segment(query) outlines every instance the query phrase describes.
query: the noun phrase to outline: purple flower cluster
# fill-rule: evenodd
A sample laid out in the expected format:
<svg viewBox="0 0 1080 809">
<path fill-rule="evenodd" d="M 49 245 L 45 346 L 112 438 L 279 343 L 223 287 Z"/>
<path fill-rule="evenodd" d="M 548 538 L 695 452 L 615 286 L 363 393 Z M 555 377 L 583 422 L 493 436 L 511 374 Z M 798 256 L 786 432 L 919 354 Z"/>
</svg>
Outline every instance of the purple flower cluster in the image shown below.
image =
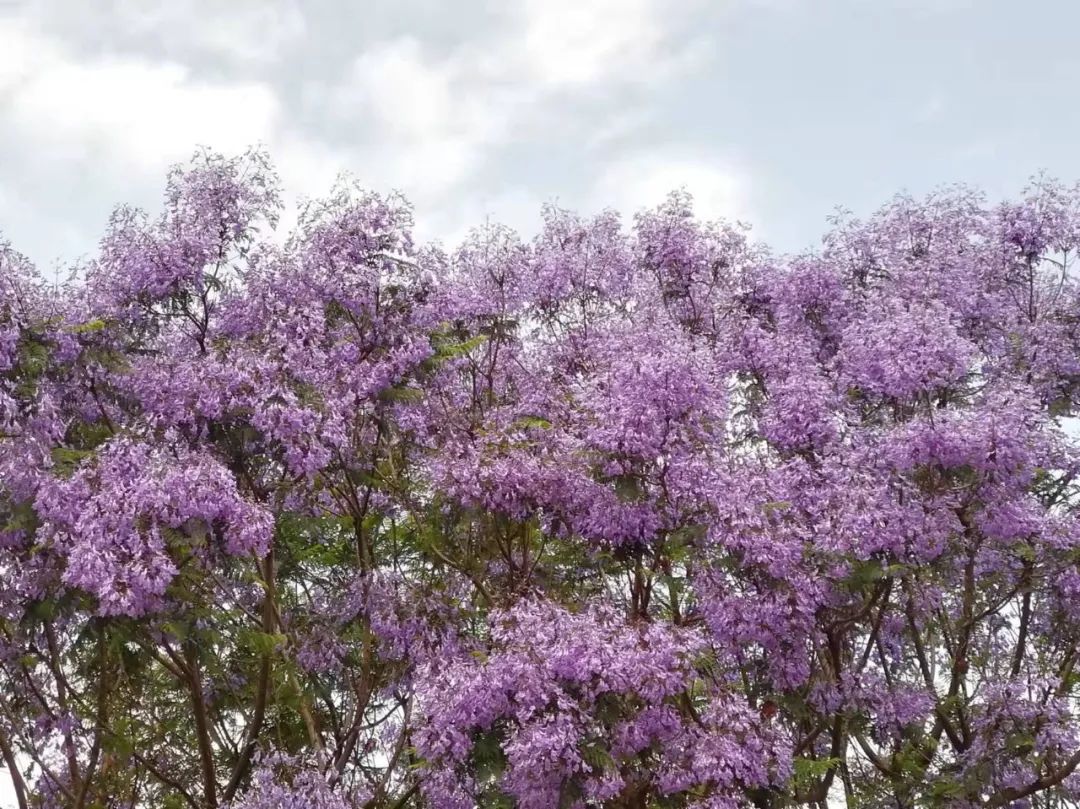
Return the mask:
<svg viewBox="0 0 1080 809">
<path fill-rule="evenodd" d="M 545 601 L 523 600 L 510 610 L 489 614 L 489 642 L 450 661 L 432 661 L 418 679 L 417 696 L 426 721 L 417 734 L 417 750 L 437 767 L 436 777 L 428 783 L 428 798 L 437 806 L 473 805 L 475 791 L 487 788 L 465 767 L 478 734 L 497 734 L 505 754 L 505 771 L 496 774 L 498 788 L 526 807 L 557 806 L 572 783 L 579 794 L 574 806 L 613 798 L 636 789 L 654 788 L 666 796 L 706 786 L 732 796 L 743 788 L 784 782 L 787 739 L 767 729 L 739 697 L 722 690 L 710 694 L 697 679 L 693 663 L 708 647 L 701 633 L 651 623 L 631 624 L 608 607 L 574 613 Z M 701 702 L 703 712 L 692 721 L 677 709 L 680 700 Z"/>
<path fill-rule="evenodd" d="M 1040 178 L 1015 201 L 993 205 L 966 188 L 894 200 L 866 220 L 836 217 L 819 250 L 777 257 L 736 224 L 699 222 L 688 194 L 676 193 L 626 226 L 610 211 L 586 218 L 549 205 L 531 242 L 496 224 L 474 230 L 455 251 L 415 243 L 409 203 L 344 184 L 305 206 L 288 238 L 268 239 L 282 206 L 270 162 L 257 151 L 233 160 L 206 153 L 170 174 L 161 216 L 119 208 L 96 256 L 67 285 L 47 285 L 17 253 L 0 243 L 0 754 L 25 804 L 163 806 L 252 808 L 703 807 L 822 805 L 843 793 L 849 805 L 994 807 L 1066 804 L 1079 798 L 1080 450 L 1074 421 L 1080 400 L 1080 190 Z"/>
<path fill-rule="evenodd" d="M 268 550 L 273 520 L 268 512 L 244 500 L 228 470 L 206 454 L 117 439 L 105 446 L 92 463 L 81 467 L 69 480 L 51 480 L 39 488 L 34 505 L 42 521 L 39 535 L 65 560 L 64 583 L 90 592 L 97 598 L 101 615 L 139 615 L 161 607 L 166 590 L 178 571 L 176 557 L 181 553 L 212 562 L 213 555 L 222 551 L 230 555 L 263 554 Z"/>
</svg>

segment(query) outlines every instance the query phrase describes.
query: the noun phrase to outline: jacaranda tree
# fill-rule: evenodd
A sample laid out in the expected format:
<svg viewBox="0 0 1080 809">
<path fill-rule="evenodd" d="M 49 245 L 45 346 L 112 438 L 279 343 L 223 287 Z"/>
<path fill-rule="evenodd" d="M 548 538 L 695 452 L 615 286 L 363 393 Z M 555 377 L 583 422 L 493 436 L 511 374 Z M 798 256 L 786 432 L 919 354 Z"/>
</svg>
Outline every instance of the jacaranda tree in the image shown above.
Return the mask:
<svg viewBox="0 0 1080 809">
<path fill-rule="evenodd" d="M 281 204 L 273 169 L 258 152 L 231 159 L 206 153 L 170 174 L 161 216 L 118 208 L 96 254 L 61 285 L 45 283 L 13 248 L 0 250 L 0 749 L 20 807 L 212 809 L 707 807 L 1065 807 L 1080 803 L 1080 449 L 1068 424 L 1080 394 L 1080 286 L 1070 270 L 1080 245 L 1080 190 L 1039 179 L 1018 201 L 993 205 L 965 188 L 895 200 L 865 222 L 838 216 L 817 252 L 775 257 L 736 226 L 696 221 L 688 195 L 676 193 L 624 229 L 613 212 L 589 219 L 549 206 L 531 243 L 496 225 L 478 229 L 454 252 L 413 243 L 408 203 L 341 185 L 328 199 L 307 204 L 288 239 L 272 234 Z"/>
</svg>

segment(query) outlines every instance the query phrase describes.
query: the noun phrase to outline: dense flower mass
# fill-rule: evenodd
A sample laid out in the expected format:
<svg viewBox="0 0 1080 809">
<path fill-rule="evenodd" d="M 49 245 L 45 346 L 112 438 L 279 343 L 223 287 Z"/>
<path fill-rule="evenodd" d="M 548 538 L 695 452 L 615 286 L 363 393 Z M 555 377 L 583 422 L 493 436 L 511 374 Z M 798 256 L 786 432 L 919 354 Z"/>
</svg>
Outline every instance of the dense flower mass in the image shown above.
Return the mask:
<svg viewBox="0 0 1080 809">
<path fill-rule="evenodd" d="M 0 758 L 19 807 L 189 807 L 193 809 L 550 809 L 697 807 L 1063 807 L 1080 805 L 1080 450 L 1075 419 L 1080 388 L 1080 190 L 1039 178 L 1020 198 L 997 205 L 964 188 L 893 201 L 864 221 L 836 218 L 817 251 L 775 256 L 740 226 L 696 220 L 689 195 L 678 191 L 625 226 L 612 211 L 586 218 L 549 205 L 531 242 L 496 224 L 475 229 L 455 251 L 414 242 L 408 202 L 343 185 L 301 210 L 294 233 L 274 236 L 282 198 L 265 154 L 235 158 L 204 154 L 170 174 L 160 216 L 119 208 L 96 256 L 65 285 L 47 285 L 15 250 L 0 241 Z"/>
<path fill-rule="evenodd" d="M 267 553 L 273 520 L 267 512 L 242 500 L 232 475 L 212 458 L 187 451 L 169 452 L 168 448 L 133 444 L 119 438 L 102 446 L 93 462 L 83 463 L 70 480 L 49 480 L 40 486 L 34 505 L 42 522 L 37 535 L 54 544 L 65 565 L 63 582 L 96 595 L 97 613 L 139 615 L 155 607 L 178 571 L 173 559 L 178 553 L 203 558 L 215 540 L 231 555 Z"/>
<path fill-rule="evenodd" d="M 709 651 L 705 636 L 696 630 L 655 623 L 629 624 L 611 608 L 573 614 L 561 607 L 525 599 L 507 611 L 495 611 L 489 616 L 492 650 L 429 662 L 416 692 L 426 720 L 416 736 L 417 751 L 437 766 L 429 788 L 433 804 L 471 806 L 483 801 L 485 785 L 467 765 L 478 736 L 505 757 L 506 773 L 498 786 L 524 807 L 558 806 L 567 783 L 577 783 L 577 802 L 602 802 L 630 791 L 669 794 L 705 789 L 718 801 L 722 795 L 733 800 L 744 788 L 781 784 L 789 773 L 784 735 L 768 731 L 743 699 L 722 687 L 709 693 L 705 710 L 697 716 L 681 713 L 676 704 L 696 685 L 695 660 Z"/>
</svg>

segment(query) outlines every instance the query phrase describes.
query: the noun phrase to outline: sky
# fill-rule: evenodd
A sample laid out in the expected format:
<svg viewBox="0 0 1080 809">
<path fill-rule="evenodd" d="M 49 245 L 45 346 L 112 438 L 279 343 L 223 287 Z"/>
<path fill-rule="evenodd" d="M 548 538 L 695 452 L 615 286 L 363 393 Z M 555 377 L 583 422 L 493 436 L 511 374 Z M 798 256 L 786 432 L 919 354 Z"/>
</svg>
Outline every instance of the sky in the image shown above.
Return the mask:
<svg viewBox="0 0 1080 809">
<path fill-rule="evenodd" d="M 157 209 L 167 168 L 203 145 L 233 155 L 256 143 L 269 149 L 291 200 L 325 194 L 342 170 L 375 191 L 401 190 L 415 203 L 418 237 L 452 243 L 485 219 L 502 221 L 531 236 L 545 201 L 591 213 L 613 206 L 629 217 L 679 186 L 690 190 L 703 217 L 740 219 L 782 253 L 811 249 L 838 205 L 865 216 L 900 190 L 920 194 L 955 181 L 978 185 L 993 199 L 1016 193 L 1040 169 L 1068 181 L 1080 180 L 1078 4 L 1069 0 L 475 0 L 364 2 L 352 0 L 49 0 L 0 3 L 0 233 L 47 272 L 92 255 L 112 207 L 121 202 Z M 10 788 L 0 777 L 0 806 L 10 805 Z"/>
<path fill-rule="evenodd" d="M 781 252 L 798 252 L 816 245 L 837 205 L 866 215 L 899 191 L 921 194 L 954 181 L 979 185 L 993 198 L 1016 193 L 1040 169 L 1069 181 L 1080 179 L 1077 29 L 1080 4 L 1060 0 L 552 0 L 357 2 L 353 0 L 174 0 L 158 3 L 147 0 L 0 0 L 0 233 L 45 270 L 92 255 L 112 207 L 122 202 L 157 210 L 167 168 L 202 145 L 232 155 L 258 143 L 268 148 L 291 199 L 324 195 L 342 170 L 370 189 L 402 191 L 416 204 L 417 236 L 452 243 L 486 219 L 502 221 L 531 236 L 545 201 L 591 214 L 612 206 L 627 217 L 685 185 L 702 217 L 740 219 Z"/>
</svg>

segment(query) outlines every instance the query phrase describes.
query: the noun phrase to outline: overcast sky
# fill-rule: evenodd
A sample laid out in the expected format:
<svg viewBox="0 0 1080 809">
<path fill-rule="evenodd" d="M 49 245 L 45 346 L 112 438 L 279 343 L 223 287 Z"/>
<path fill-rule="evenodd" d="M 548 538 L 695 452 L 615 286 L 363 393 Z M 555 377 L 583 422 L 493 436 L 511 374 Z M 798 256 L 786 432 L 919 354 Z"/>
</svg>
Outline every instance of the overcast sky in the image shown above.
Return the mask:
<svg viewBox="0 0 1080 809">
<path fill-rule="evenodd" d="M 231 154 L 259 141 L 268 147 L 290 193 L 320 195 L 343 169 L 376 190 L 401 189 L 416 203 L 419 235 L 452 241 L 487 216 L 531 232 L 544 200 L 591 212 L 609 205 L 631 213 L 685 184 L 704 215 L 743 218 L 780 251 L 797 251 L 816 243 L 829 212 L 839 204 L 865 214 L 903 188 L 918 194 L 955 180 L 978 184 L 994 197 L 1014 193 L 1040 168 L 1068 180 L 1080 179 L 1078 3 L 1063 0 L 650 0 L 358 1 L 55 0 L 0 2 L 0 232 L 44 268 L 92 253 L 112 205 L 123 201 L 157 209 L 165 168 L 203 144 Z"/>
</svg>

